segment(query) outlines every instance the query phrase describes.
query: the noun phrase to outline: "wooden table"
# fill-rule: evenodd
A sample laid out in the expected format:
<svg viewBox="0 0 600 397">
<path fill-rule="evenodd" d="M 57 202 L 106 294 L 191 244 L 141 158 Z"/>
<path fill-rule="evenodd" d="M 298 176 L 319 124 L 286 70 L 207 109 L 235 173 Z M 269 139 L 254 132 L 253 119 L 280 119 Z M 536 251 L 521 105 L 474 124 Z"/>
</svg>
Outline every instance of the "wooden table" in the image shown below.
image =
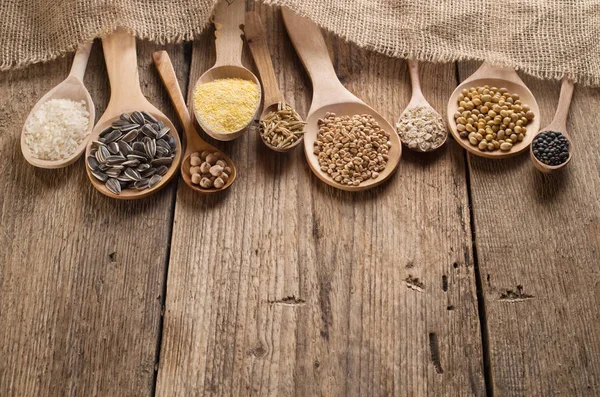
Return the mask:
<svg viewBox="0 0 600 397">
<path fill-rule="evenodd" d="M 253 130 L 234 142 L 219 144 L 239 166 L 238 180 L 227 193 L 208 197 L 197 196 L 179 180 L 151 198 L 135 202 L 114 201 L 99 194 L 87 181 L 83 160 L 63 170 L 40 170 L 27 165 L 19 150 L 19 135 L 28 111 L 42 94 L 66 77 L 71 62 L 68 58 L 0 75 L 0 375 L 0 396 L 193 396 L 200 395 L 263 396 L 459 396 L 585 396 L 600 395 L 600 144 L 598 138 L 599 90 L 576 87 L 569 125 L 575 140 L 575 158 L 563 173 L 546 177 L 536 171 L 526 154 L 510 160 L 490 161 L 468 155 L 452 140 L 438 153 L 422 156 L 405 151 L 396 175 L 384 186 L 359 194 L 340 192 L 320 182 L 310 171 L 301 149 L 286 155 L 268 151 Z M 406 62 L 372 53 L 327 35 L 327 41 L 336 70 L 346 86 L 393 121 L 411 97 Z M 275 69 L 285 97 L 305 116 L 310 105 L 311 85 L 284 30 L 280 14 L 264 6 L 258 8 L 266 26 Z M 213 31 L 207 31 L 192 44 L 166 45 L 185 91 L 214 61 Z M 475 69 L 476 63 L 422 66 L 424 93 L 440 111 L 455 86 Z M 138 41 L 141 87 L 147 97 L 175 121 L 176 117 L 151 60 L 151 52 L 165 47 Z M 100 44 L 95 43 L 85 80 L 101 116 L 110 92 Z M 544 125 L 550 120 L 558 99 L 559 83 L 523 77 L 539 101 Z M 247 52 L 245 63 L 254 68 Z"/>
</svg>

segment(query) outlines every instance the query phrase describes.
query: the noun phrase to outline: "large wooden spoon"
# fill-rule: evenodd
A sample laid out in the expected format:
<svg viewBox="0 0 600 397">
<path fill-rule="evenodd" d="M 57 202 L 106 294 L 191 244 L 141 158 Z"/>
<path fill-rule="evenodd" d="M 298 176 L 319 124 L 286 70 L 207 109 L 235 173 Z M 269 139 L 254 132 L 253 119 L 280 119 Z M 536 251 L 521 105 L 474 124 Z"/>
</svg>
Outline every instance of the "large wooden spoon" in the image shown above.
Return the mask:
<svg viewBox="0 0 600 397">
<path fill-rule="evenodd" d="M 158 51 L 153 54 L 153 59 L 163 83 L 172 101 L 185 132 L 186 142 L 186 148 L 183 161 L 181 165 L 182 176 L 187 185 L 194 190 L 201 193 L 214 193 L 228 188 L 232 184 L 236 177 L 236 169 L 232 160 L 226 155 L 213 146 L 209 144 L 201 138 L 196 129 L 188 111 L 172 64 L 169 56 L 166 51 Z M 220 152 L 222 157 L 231 169 L 231 172 L 225 185 L 219 189 L 213 188 L 205 189 L 196 184 L 192 183 L 190 170 L 191 166 L 190 162 L 191 154 L 195 152 L 201 152 L 206 150 L 213 152 Z"/>
<path fill-rule="evenodd" d="M 495 67 L 485 61 L 478 70 L 465 80 L 455 89 L 450 98 L 447 107 L 447 116 L 448 126 L 456 141 L 465 149 L 475 155 L 487 158 L 504 158 L 516 155 L 528 149 L 529 146 L 540 127 L 540 113 L 538 105 L 532 93 L 518 75 L 514 69 Z M 454 116 L 459 106 L 458 99 L 463 89 L 468 89 L 472 87 L 481 87 L 486 85 L 505 88 L 511 93 L 518 94 L 522 102 L 528 105 L 535 116 L 527 126 L 527 132 L 523 140 L 515 144 L 510 151 L 505 152 L 500 150 L 492 151 L 481 151 L 475 146 L 471 145 L 469 141 L 460 137 L 456 127 L 456 123 Z"/>
<path fill-rule="evenodd" d="M 91 141 L 97 140 L 101 132 L 124 113 L 130 113 L 134 111 L 145 111 L 163 122 L 165 126 L 170 128 L 169 134 L 175 138 L 177 147 L 174 159 L 167 172 L 156 186 L 146 190 L 125 189 L 118 195 L 113 193 L 105 187 L 105 184 L 95 178 L 86 164 L 86 169 L 90 180 L 94 187 L 103 194 L 116 199 L 138 199 L 146 197 L 154 193 L 166 185 L 174 176 L 179 168 L 182 157 L 182 146 L 176 130 L 172 122 L 159 110 L 148 101 L 143 94 L 139 82 L 135 37 L 123 29 L 119 28 L 110 35 L 102 39 L 103 49 L 111 90 L 111 95 L 109 103 L 104 113 L 94 128 L 91 134 Z M 92 142 L 87 147 L 86 158 L 92 149 Z"/>
<path fill-rule="evenodd" d="M 548 165 L 539 161 L 533 152 L 533 145 L 531 146 L 530 155 L 534 165 L 538 170 L 544 173 L 550 173 L 558 170 L 566 166 L 571 161 L 573 150 L 572 141 L 570 136 L 567 131 L 567 119 L 574 89 L 573 81 L 566 76 L 563 76 L 559 100 L 554 118 L 550 124 L 540 131 L 538 135 L 548 131 L 561 132 L 568 142 L 569 146 L 569 155 L 566 161 L 556 166 Z"/>
<path fill-rule="evenodd" d="M 89 119 L 87 133 L 91 131 L 93 127 L 95 119 L 95 107 L 91 97 L 84 84 L 83 80 L 93 42 L 80 45 L 75 55 L 69 75 L 66 79 L 43 96 L 35 105 L 28 116 L 31 117 L 46 101 L 54 99 L 68 99 L 76 102 L 85 101 L 89 115 Z M 35 157 L 26 142 L 26 131 L 24 126 L 21 136 L 21 148 L 24 158 L 31 164 L 40 168 L 53 169 L 65 167 L 75 162 L 85 150 L 89 137 L 81 142 L 73 154 L 66 158 L 58 160 L 43 160 Z"/>
<path fill-rule="evenodd" d="M 245 0 L 221 0 L 215 9 L 214 23 L 215 27 L 216 62 L 214 66 L 203 74 L 197 81 L 194 88 L 194 93 L 200 84 L 208 83 L 218 79 L 235 78 L 252 81 L 260 88 L 260 83 L 256 76 L 242 65 L 241 58 L 243 46 L 241 26 L 243 26 L 245 19 Z M 224 133 L 220 131 L 215 131 L 207 125 L 194 105 L 194 112 L 196 120 L 205 132 L 212 137 L 221 141 L 230 141 L 242 135 L 253 121 L 253 116 L 246 125 L 236 131 Z M 261 102 L 260 97 L 256 104 L 255 115 L 258 111 Z"/>
<path fill-rule="evenodd" d="M 408 63 L 411 82 L 412 96 L 410 101 L 400 117 L 398 122 L 403 119 L 404 116 L 409 110 L 417 108 L 427 108 L 439 118 L 442 118 L 439 114 L 428 102 L 425 98 L 422 92 L 420 82 L 418 65 L 418 61 L 414 60 L 409 60 Z M 435 145 L 430 146 L 425 149 L 418 145 L 413 146 L 406 142 L 402 142 L 410 149 L 419 152 L 427 152 L 435 150 L 440 147 L 446 142 L 448 134 L 446 129 L 444 128 L 445 135 L 443 139 Z"/>
<path fill-rule="evenodd" d="M 272 62 L 266 40 L 266 35 L 259 14 L 254 11 L 246 12 L 246 21 L 244 29 L 245 35 L 255 63 L 261 78 L 264 97 L 263 111 L 260 117 L 261 121 L 270 113 L 277 110 L 280 103 L 285 102 L 285 98 L 279 89 Z M 261 138 L 267 147 L 278 152 L 286 152 L 294 148 L 302 141 L 302 137 L 298 138 L 295 142 L 283 148 L 274 146 L 267 142 L 261 134 Z"/>
<path fill-rule="evenodd" d="M 377 112 L 347 90 L 338 79 L 332 64 L 324 39 L 318 26 L 306 18 L 299 16 L 286 8 L 282 8 L 283 19 L 290 38 L 312 81 L 313 87 L 313 95 L 312 102 L 308 115 L 304 138 L 305 155 L 312 170 L 320 180 L 336 188 L 351 191 L 360 191 L 375 187 L 389 178 L 395 171 L 399 162 L 401 154 L 401 144 L 394 127 Z M 345 115 L 368 114 L 372 115 L 382 129 L 390 133 L 391 148 L 388 154 L 389 159 L 385 168 L 376 179 L 371 179 L 363 182 L 358 186 L 350 186 L 337 183 L 325 172 L 320 169 L 317 156 L 313 152 L 318 130 L 318 120 L 324 117 L 327 112 L 332 112 L 339 116 Z"/>
</svg>

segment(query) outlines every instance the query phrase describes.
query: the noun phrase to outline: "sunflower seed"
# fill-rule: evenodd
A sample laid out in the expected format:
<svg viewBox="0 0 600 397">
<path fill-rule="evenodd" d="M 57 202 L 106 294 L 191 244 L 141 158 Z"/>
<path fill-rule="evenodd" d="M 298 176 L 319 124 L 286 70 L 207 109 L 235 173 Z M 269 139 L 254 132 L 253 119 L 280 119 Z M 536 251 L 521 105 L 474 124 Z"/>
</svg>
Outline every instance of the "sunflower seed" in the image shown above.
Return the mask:
<svg viewBox="0 0 600 397">
<path fill-rule="evenodd" d="M 135 129 L 137 129 L 141 126 L 138 124 L 127 124 L 120 128 L 120 131 L 124 133 Z"/>
<path fill-rule="evenodd" d="M 177 142 L 175 137 L 170 135 L 169 134 L 166 138 L 168 143 L 172 150 L 175 150 L 177 147 Z"/>
<path fill-rule="evenodd" d="M 98 169 L 99 171 L 104 172 L 111 168 L 109 165 L 104 164 L 100 164 L 100 165 Z"/>
<path fill-rule="evenodd" d="M 156 132 L 150 125 L 146 124 L 141 129 L 142 133 L 148 137 L 152 138 L 156 138 Z"/>
<path fill-rule="evenodd" d="M 123 182 L 131 182 L 132 180 L 127 176 L 123 174 L 120 175 L 120 176 L 116 178 L 118 181 Z"/>
<path fill-rule="evenodd" d="M 88 155 L 93 156 L 95 157 L 95 152 L 96 154 L 97 150 L 98 149 L 94 148 L 90 150 L 90 154 Z"/>
<path fill-rule="evenodd" d="M 151 165 L 146 163 L 142 163 L 137 166 L 136 169 L 139 172 L 143 172 L 151 168 Z"/>
<path fill-rule="evenodd" d="M 110 156 L 110 152 L 108 150 L 106 146 L 100 146 L 95 156 L 99 163 L 105 163 L 108 156 Z"/>
<path fill-rule="evenodd" d="M 125 134 L 122 138 L 121 140 L 126 142 L 130 142 L 137 138 L 139 131 L 140 130 L 134 129 Z"/>
<path fill-rule="evenodd" d="M 95 157 L 90 156 L 88 157 L 87 158 L 87 163 L 89 168 L 93 171 L 97 170 L 100 164 L 99 163 Z"/>
<path fill-rule="evenodd" d="M 106 157 L 106 164 L 111 165 L 118 165 L 127 160 L 126 159 L 124 156 L 120 155 L 113 155 Z"/>
<path fill-rule="evenodd" d="M 125 113 L 123 113 L 120 115 L 120 119 L 128 122 L 131 122 L 131 118 L 129 114 Z"/>
<path fill-rule="evenodd" d="M 121 186 L 122 190 L 131 187 L 131 181 L 127 181 L 119 180 L 119 182 Z"/>
<path fill-rule="evenodd" d="M 99 137 L 98 140 L 98 142 L 103 143 L 107 142 L 106 141 L 105 137 Z"/>
<path fill-rule="evenodd" d="M 118 120 L 113 121 L 111 125 L 113 129 L 119 129 L 124 126 L 130 124 L 130 122 L 119 118 Z"/>
<path fill-rule="evenodd" d="M 106 182 L 108 178 L 108 175 L 102 172 L 95 170 L 90 173 L 95 177 L 95 178 L 103 182 Z"/>
<path fill-rule="evenodd" d="M 144 152 L 142 155 L 135 154 L 136 152 L 137 151 L 133 151 L 131 154 L 127 155 L 127 159 L 130 160 L 139 160 L 140 162 L 143 161 L 147 161 L 147 158 Z M 139 152 L 138 152 L 136 153 L 141 153 Z"/>
<path fill-rule="evenodd" d="M 92 148 L 97 148 L 101 146 L 102 146 L 106 145 L 104 143 L 97 140 L 93 140 L 92 143 Z"/>
<path fill-rule="evenodd" d="M 107 144 L 115 141 L 122 136 L 122 133 L 118 130 L 114 130 L 105 137 L 105 143 L 107 143 Z"/>
<path fill-rule="evenodd" d="M 156 174 L 163 176 L 168 172 L 168 167 L 164 165 L 162 165 L 156 168 Z"/>
<path fill-rule="evenodd" d="M 141 174 L 143 178 L 148 178 L 156 174 L 157 170 L 156 168 L 150 168 Z"/>
<path fill-rule="evenodd" d="M 137 167 L 140 163 L 140 161 L 136 159 L 132 160 L 128 160 L 122 163 L 121 165 L 125 167 Z"/>
<path fill-rule="evenodd" d="M 164 147 L 166 149 L 172 150 L 168 143 L 165 139 L 159 139 L 156 141 L 157 147 Z"/>
<path fill-rule="evenodd" d="M 170 150 L 165 148 L 161 146 L 157 146 L 156 149 L 156 156 L 159 157 L 168 157 L 170 154 Z"/>
<path fill-rule="evenodd" d="M 106 175 L 110 176 L 112 178 L 116 178 L 121 175 L 122 170 L 117 168 L 115 168 L 113 167 L 106 171 Z"/>
<path fill-rule="evenodd" d="M 110 153 L 114 155 L 119 153 L 119 146 L 117 142 L 110 142 L 112 143 L 108 144 L 108 149 Z"/>
<path fill-rule="evenodd" d="M 140 125 L 141 125 L 145 124 L 144 116 L 138 111 L 134 111 L 131 115 L 131 120 Z"/>
<path fill-rule="evenodd" d="M 106 185 L 105 185 L 108 190 L 117 195 L 121 194 L 121 185 L 117 179 L 111 178 L 106 181 Z"/>
<path fill-rule="evenodd" d="M 118 144 L 119 150 L 123 156 L 127 156 L 132 150 L 132 148 L 127 142 L 123 141 L 119 141 Z"/>
<path fill-rule="evenodd" d="M 159 119 L 157 123 L 159 128 L 158 128 L 159 130 L 165 127 L 164 123 L 160 120 Z"/>
<path fill-rule="evenodd" d="M 153 116 L 147 112 L 143 111 L 141 113 L 146 120 L 152 123 L 156 123 L 157 121 L 157 119 Z"/>
<path fill-rule="evenodd" d="M 169 127 L 165 127 L 161 129 L 160 129 L 158 133 L 156 135 L 157 139 L 164 137 L 170 130 L 170 128 Z"/>
<path fill-rule="evenodd" d="M 161 181 L 162 177 L 162 176 L 155 174 L 150 179 L 148 184 L 148 188 L 152 188 L 154 187 Z"/>
<path fill-rule="evenodd" d="M 149 180 L 150 179 L 144 178 L 142 179 L 140 179 L 134 182 L 134 187 L 139 190 L 143 190 L 147 188 L 148 188 Z"/>
<path fill-rule="evenodd" d="M 131 180 L 136 181 L 142 178 L 139 172 L 132 168 L 127 168 L 124 173 L 124 175 L 131 179 Z"/>
<path fill-rule="evenodd" d="M 142 141 L 144 145 L 145 151 L 152 159 L 156 154 L 156 149 L 157 149 L 156 145 L 156 141 L 153 139 L 148 137 L 144 137 Z"/>
<path fill-rule="evenodd" d="M 165 157 L 161 158 L 153 159 L 151 162 L 152 165 L 158 166 L 163 165 L 168 166 L 172 164 L 173 160 L 173 158 L 169 157 Z"/>
<path fill-rule="evenodd" d="M 112 126 L 108 126 L 104 130 L 103 129 L 99 135 L 100 138 L 104 137 L 113 130 Z"/>
</svg>

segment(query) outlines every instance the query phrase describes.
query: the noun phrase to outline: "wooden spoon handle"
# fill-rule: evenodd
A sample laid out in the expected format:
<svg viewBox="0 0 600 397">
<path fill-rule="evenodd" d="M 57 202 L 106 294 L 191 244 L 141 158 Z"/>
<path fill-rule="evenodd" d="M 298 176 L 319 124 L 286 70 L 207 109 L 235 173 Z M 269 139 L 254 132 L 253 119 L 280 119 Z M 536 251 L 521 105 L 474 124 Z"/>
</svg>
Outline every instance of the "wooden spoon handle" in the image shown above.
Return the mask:
<svg viewBox="0 0 600 397">
<path fill-rule="evenodd" d="M 160 77 L 165 87 L 185 131 L 187 144 L 186 151 L 186 155 L 200 145 L 195 143 L 205 143 L 197 133 L 189 113 L 182 93 L 170 58 L 167 52 L 163 50 L 153 53 L 153 59 L 158 71 Z"/>
<path fill-rule="evenodd" d="M 464 82 L 484 78 L 491 78 L 500 79 L 516 83 L 520 85 L 525 85 L 521 79 L 513 68 L 507 67 L 498 67 L 493 65 L 486 61 L 470 76 Z"/>
<path fill-rule="evenodd" d="M 139 80 L 136 49 L 136 41 L 135 37 L 123 29 L 119 28 L 110 35 L 103 38 L 102 41 L 104 56 L 111 88 L 111 95 L 109 105 L 115 109 L 127 109 L 139 98 L 146 102 L 146 100 L 141 91 Z"/>
<path fill-rule="evenodd" d="M 245 12 L 245 0 L 221 0 L 215 8 L 214 24 L 216 29 L 215 33 L 216 57 L 216 61 L 215 66 L 233 65 L 242 67 L 241 58 L 243 46 L 242 35 L 243 33 L 240 28 L 244 24 Z"/>
<path fill-rule="evenodd" d="M 421 86 L 420 82 L 419 73 L 419 64 L 417 60 L 408 60 L 409 73 L 411 82 L 411 86 L 412 92 L 413 97 L 417 95 L 422 96 Z"/>
<path fill-rule="evenodd" d="M 244 29 L 245 36 L 261 78 L 264 92 L 264 107 L 266 108 L 273 104 L 284 100 L 284 99 L 278 87 L 277 79 L 273 67 L 272 61 L 266 41 L 266 35 L 259 14 L 253 11 L 246 13 L 246 21 Z"/>
<path fill-rule="evenodd" d="M 345 102 L 360 102 L 360 100 L 346 90 L 338 79 L 329 56 L 327 47 L 319 27 L 307 18 L 301 17 L 283 6 L 282 11 L 284 23 L 295 49 L 310 77 L 313 85 L 313 100 L 311 106 L 311 111 L 332 103 Z"/>
<path fill-rule="evenodd" d="M 84 43 L 79 46 L 77 51 L 74 57 L 71 69 L 69 75 L 77 77 L 79 80 L 83 81 L 84 76 L 90 54 L 92 49 L 93 41 L 88 43 Z"/>
<path fill-rule="evenodd" d="M 552 122 L 554 128 L 566 134 L 566 125 L 570 107 L 571 102 L 574 90 L 574 83 L 569 77 L 565 75 L 562 80 L 560 95 L 559 100 L 554 118 Z"/>
</svg>

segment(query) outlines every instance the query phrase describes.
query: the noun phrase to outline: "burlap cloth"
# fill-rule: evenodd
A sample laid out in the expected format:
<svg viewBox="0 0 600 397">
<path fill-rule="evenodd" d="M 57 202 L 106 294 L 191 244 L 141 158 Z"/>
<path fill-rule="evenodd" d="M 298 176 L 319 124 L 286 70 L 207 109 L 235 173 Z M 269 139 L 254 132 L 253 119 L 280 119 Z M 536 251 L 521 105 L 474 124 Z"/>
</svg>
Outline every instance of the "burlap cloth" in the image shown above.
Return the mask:
<svg viewBox="0 0 600 397">
<path fill-rule="evenodd" d="M 323 27 L 361 46 L 391 56 L 441 62 L 469 59 L 484 60 L 515 67 L 539 78 L 558 79 L 566 72 L 583 85 L 600 85 L 600 0 L 264 0 L 270 5 L 285 5 L 310 18 Z M 75 49 L 78 43 L 106 34 L 118 26 L 128 27 L 140 37 L 160 42 L 189 40 L 206 28 L 216 0 L 0 0 L 0 7 L 3 23 L 0 28 L 0 69 L 10 69 L 53 59 Z"/>
</svg>

